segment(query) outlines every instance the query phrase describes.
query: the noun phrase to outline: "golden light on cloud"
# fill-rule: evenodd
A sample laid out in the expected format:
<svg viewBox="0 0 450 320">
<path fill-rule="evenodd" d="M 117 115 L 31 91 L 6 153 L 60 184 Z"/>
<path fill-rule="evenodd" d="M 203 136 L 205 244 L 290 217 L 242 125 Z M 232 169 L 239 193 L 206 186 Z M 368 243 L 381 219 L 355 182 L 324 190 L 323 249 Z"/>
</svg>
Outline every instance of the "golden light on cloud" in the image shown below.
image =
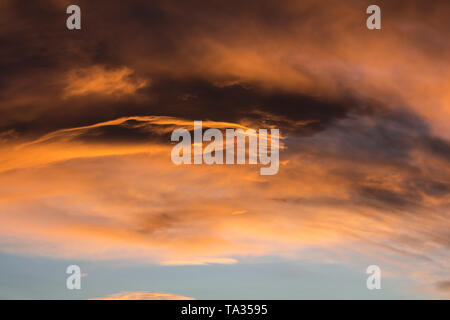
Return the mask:
<svg viewBox="0 0 450 320">
<path fill-rule="evenodd" d="M 428 208 L 445 206 L 445 199 L 431 193 L 422 195 L 420 205 L 410 206 L 406 181 L 413 177 L 407 167 L 390 173 L 390 165 L 373 159 L 354 168 L 353 161 L 337 150 L 326 148 L 327 137 L 321 142 L 323 150 L 307 149 L 281 155 L 286 163 L 277 175 L 263 178 L 250 166 L 175 166 L 170 160 L 170 145 L 147 142 L 128 145 L 81 142 L 90 129 L 105 126 L 100 124 L 78 129 L 60 131 L 34 143 L 23 144 L 17 153 L 4 154 L 0 185 L 9 187 L 1 189 L 0 208 L 3 223 L 0 227 L 2 250 L 56 257 L 81 257 L 89 259 L 131 259 L 166 265 L 236 264 L 242 257 L 272 255 L 279 255 L 289 259 L 296 257 L 296 253 L 317 246 L 337 250 L 341 246 L 369 255 L 380 248 L 403 257 L 425 261 L 428 265 L 424 270 L 446 263 L 444 234 L 449 219 L 444 213 Z M 166 124 L 184 126 L 189 123 L 181 119 L 151 117 L 142 119 L 151 123 L 154 131 L 165 133 Z M 414 161 L 440 162 L 441 160 L 416 150 Z M 387 254 L 385 258 L 402 271 L 405 265 Z M 119 126 L 126 120 L 113 120 L 108 125 Z M 430 172 L 419 179 L 430 179 L 434 173 Z M 442 167 L 441 175 L 450 175 L 449 170 Z M 13 246 L 9 239 L 16 239 Z M 436 264 L 430 262 L 429 254 Z"/>
<path fill-rule="evenodd" d="M 69 72 L 66 79 L 67 85 L 65 91 L 66 97 L 79 96 L 91 94 L 110 95 L 129 95 L 134 93 L 138 90 L 148 85 L 148 81 L 133 76 L 134 71 L 129 68 L 125 67 L 118 69 L 109 70 L 101 66 L 92 66 L 94 67 L 76 69 Z"/>
<path fill-rule="evenodd" d="M 116 294 L 109 295 L 104 297 L 100 297 L 91 299 L 92 300 L 195 300 L 192 298 L 186 297 L 174 294 L 163 293 L 151 292 L 145 292 L 139 291 L 137 292 L 123 292 Z"/>
</svg>

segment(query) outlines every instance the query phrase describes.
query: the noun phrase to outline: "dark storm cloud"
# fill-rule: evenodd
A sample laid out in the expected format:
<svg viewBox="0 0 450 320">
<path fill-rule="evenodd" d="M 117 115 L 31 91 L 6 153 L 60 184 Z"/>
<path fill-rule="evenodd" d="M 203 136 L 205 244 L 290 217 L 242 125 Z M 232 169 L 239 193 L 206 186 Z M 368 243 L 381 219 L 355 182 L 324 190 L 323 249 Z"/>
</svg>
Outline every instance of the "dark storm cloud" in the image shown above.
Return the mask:
<svg viewBox="0 0 450 320">
<path fill-rule="evenodd" d="M 146 128 L 132 125 L 130 122 L 136 122 L 131 120 L 121 125 L 116 125 L 106 126 L 99 128 L 92 129 L 87 131 L 76 139 L 74 140 L 79 140 L 87 142 L 118 143 L 149 143 L 153 142 L 166 143 L 170 140 L 170 133 L 163 134 L 159 134 Z"/>
<path fill-rule="evenodd" d="M 246 117 L 256 123 L 276 125 L 290 131 L 308 134 L 321 130 L 333 119 L 344 117 L 348 111 L 356 107 L 352 101 L 340 98 L 335 101 L 298 94 L 274 90 L 267 92 L 255 84 L 216 85 L 217 78 L 172 78 L 154 65 L 144 69 L 134 65 L 143 59 L 175 59 L 175 69 L 180 63 L 180 49 L 197 34 L 218 32 L 231 21 L 251 21 L 267 23 L 276 28 L 289 15 L 285 8 L 273 4 L 250 2 L 246 4 L 224 3 L 213 6 L 202 2 L 202 11 L 194 10 L 194 4 L 182 4 L 173 6 L 160 2 L 129 1 L 126 6 L 117 2 L 76 2 L 82 6 L 83 30 L 77 33 L 68 31 L 65 27 L 65 2 L 37 1 L 26 5 L 22 2 L 9 1 L 3 14 L 8 19 L 8 28 L 0 33 L 2 74 L 0 80 L 3 89 L 0 95 L 4 116 L 0 124 L 3 133 L 12 130 L 24 135 L 37 135 L 67 127 L 81 126 L 132 115 L 166 115 L 201 120 L 240 121 Z M 62 98 L 61 94 L 67 84 L 63 81 L 66 72 L 79 67 L 88 67 L 95 65 L 105 65 L 109 69 L 131 66 L 139 76 L 151 79 L 151 84 L 144 90 L 139 91 L 143 98 L 138 101 L 132 97 L 111 98 L 94 96 Z M 295 121 L 312 121 L 298 128 Z"/>
<path fill-rule="evenodd" d="M 311 137 L 291 138 L 286 139 L 287 153 L 296 154 L 306 158 L 313 157 L 326 164 L 336 163 L 340 165 L 330 165 L 327 170 L 330 180 L 337 179 L 350 184 L 348 198 L 344 201 L 339 198 L 325 198 L 319 195 L 313 198 L 278 198 L 274 200 L 292 203 L 297 205 L 326 204 L 336 207 L 369 207 L 396 214 L 429 211 L 431 215 L 439 216 L 441 212 L 448 210 L 450 191 L 450 178 L 448 170 L 442 164 L 448 163 L 448 157 L 443 156 L 450 144 L 444 140 L 433 137 L 429 127 L 421 118 L 405 110 L 396 112 L 385 110 L 358 116 L 351 113 L 347 117 L 330 124 L 326 130 Z M 428 199 L 436 199 L 436 203 L 431 207 Z"/>
<path fill-rule="evenodd" d="M 246 87 L 239 84 L 219 87 L 204 80 L 154 80 L 149 88 L 140 91 L 143 98 L 141 101 L 133 99 L 117 99 L 101 98 L 89 96 L 85 99 L 72 98 L 68 100 L 48 101 L 56 106 L 40 111 L 32 119 L 5 123 L 2 131 L 14 130 L 20 133 L 39 134 L 64 128 L 96 123 L 127 116 L 138 115 L 157 115 L 178 117 L 194 120 L 207 120 L 233 122 L 246 121 L 257 127 L 275 126 L 282 129 L 284 133 L 291 133 L 299 135 L 309 135 L 322 130 L 334 120 L 346 117 L 348 113 L 353 110 L 358 111 L 358 105 L 351 100 L 327 101 L 300 94 L 293 94 L 280 91 L 266 92 L 258 88 Z"/>
<path fill-rule="evenodd" d="M 294 94 L 278 90 L 266 91 L 250 84 L 237 84 L 226 86 L 219 86 L 203 80 L 181 80 L 164 79 L 156 82 L 148 89 L 150 95 L 154 100 L 149 108 L 153 112 L 195 120 L 208 120 L 234 122 L 239 122 L 245 119 L 251 120 L 260 125 L 269 124 L 277 126 L 290 132 L 305 133 L 317 131 L 324 127 L 333 120 L 345 117 L 350 110 L 359 108 L 351 99 L 335 101 L 329 101 L 300 94 Z M 302 126 L 297 123 L 302 121 L 306 124 Z"/>
<path fill-rule="evenodd" d="M 239 121 L 250 118 L 255 124 L 277 126 L 286 132 L 307 135 L 323 130 L 335 119 L 346 117 L 349 112 L 363 109 L 354 93 L 331 97 L 286 91 L 278 88 L 266 89 L 257 82 L 245 81 L 229 75 L 211 75 L 196 69 L 209 49 L 202 41 L 213 39 L 231 46 L 244 46 L 258 30 L 276 39 L 289 36 L 297 28 L 305 29 L 305 37 L 326 37 L 331 46 L 335 39 L 332 30 L 333 14 L 310 1 L 306 2 L 304 8 L 298 8 L 295 2 L 287 1 L 284 6 L 274 2 L 249 1 L 243 2 L 228 1 L 215 3 L 202 1 L 168 3 L 164 1 L 129 1 L 125 3 L 106 1 L 59 1 L 41 0 L 26 4 L 20 1 L 6 1 L 1 14 L 7 23 L 0 33 L 0 66 L 2 70 L 0 99 L 4 116 L 0 124 L 2 133 L 12 130 L 25 135 L 37 135 L 63 128 L 86 125 L 131 115 L 166 115 L 200 120 Z M 92 96 L 64 98 L 60 96 L 67 84 L 63 81 L 66 73 L 75 68 L 86 68 L 98 65 L 110 70 L 125 67 L 131 68 L 136 76 L 150 81 L 149 85 L 137 91 L 142 97 L 138 100 L 130 96 L 116 98 Z M 71 32 L 65 28 L 65 8 L 72 2 L 82 7 L 82 31 Z M 386 11 L 394 15 L 403 8 L 404 4 L 386 5 Z M 355 7 L 363 9 L 367 3 L 355 1 Z M 338 2 L 332 0 L 328 6 L 341 8 Z M 435 28 L 441 24 L 439 19 L 429 28 Z M 394 145 L 402 145 L 404 141 L 396 141 Z M 300 126 L 296 121 L 308 121 Z M 329 46 L 325 40 L 323 47 Z"/>
</svg>

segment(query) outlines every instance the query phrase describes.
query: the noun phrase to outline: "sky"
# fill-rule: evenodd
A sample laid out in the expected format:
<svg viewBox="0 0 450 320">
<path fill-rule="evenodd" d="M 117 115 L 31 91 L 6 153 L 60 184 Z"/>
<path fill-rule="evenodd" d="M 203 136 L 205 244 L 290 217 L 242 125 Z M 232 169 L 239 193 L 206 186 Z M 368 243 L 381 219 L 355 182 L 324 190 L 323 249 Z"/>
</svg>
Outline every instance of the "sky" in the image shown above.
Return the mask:
<svg viewBox="0 0 450 320">
<path fill-rule="evenodd" d="M 96 298 L 143 299 L 444 299 L 450 298 L 450 43 L 448 39 L 450 6 L 449 1 L 375 1 L 381 9 L 381 30 L 366 29 L 366 8 L 373 3 L 365 0 L 207 1 L 94 1 L 36 0 L 31 2 L 0 0 L 0 299 L 92 299 Z M 262 176 L 257 165 L 175 165 L 171 160 L 171 132 L 182 127 L 191 131 L 195 120 L 204 121 L 204 128 L 276 128 L 280 130 L 280 168 L 276 175 Z M 75 264 L 83 271 L 82 290 L 66 290 L 66 267 Z M 66 8 L 73 3 L 81 7 L 81 30 L 66 29 Z M 368 291 L 366 268 L 372 264 L 381 267 L 382 289 Z"/>
</svg>

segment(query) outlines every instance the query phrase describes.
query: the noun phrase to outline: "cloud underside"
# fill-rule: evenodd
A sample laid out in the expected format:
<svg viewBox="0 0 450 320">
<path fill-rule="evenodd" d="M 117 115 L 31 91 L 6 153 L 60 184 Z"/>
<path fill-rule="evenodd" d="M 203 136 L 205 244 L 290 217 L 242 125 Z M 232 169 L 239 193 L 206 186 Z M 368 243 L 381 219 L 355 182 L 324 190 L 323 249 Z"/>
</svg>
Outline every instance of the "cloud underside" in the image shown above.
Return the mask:
<svg viewBox="0 0 450 320">
<path fill-rule="evenodd" d="M 123 292 L 116 294 L 109 295 L 104 297 L 99 297 L 91 300 L 193 300 L 193 298 L 186 297 L 178 295 L 165 293 L 149 292 L 142 292 L 136 291 L 138 292 Z"/>
<path fill-rule="evenodd" d="M 288 1 L 275 5 L 253 1 L 216 4 L 189 2 L 169 5 L 166 1 L 116 3 L 79 1 L 83 14 L 82 31 L 69 33 L 59 23 L 66 9 L 61 1 L 35 1 L 28 5 L 7 0 L 0 5 L 0 16 L 7 26 L 0 31 L 0 42 L 8 44 L 0 53 L 0 112 L 0 249 L 7 252 L 67 258 L 123 259 L 168 265 L 187 264 L 233 264 L 247 258 L 273 256 L 355 264 L 366 262 L 389 265 L 393 274 L 407 275 L 428 289 L 448 293 L 450 180 L 449 108 L 450 51 L 447 39 L 449 2 L 440 0 L 423 9 L 417 0 L 395 6 L 388 1 L 379 4 L 383 9 L 382 32 L 368 31 L 364 23 L 364 6 L 331 0 L 327 5 L 309 1 Z M 175 166 L 170 159 L 170 133 L 177 128 L 192 129 L 192 120 L 203 120 L 206 128 L 280 128 L 283 137 L 279 173 L 270 177 L 260 177 L 258 166 Z"/>
</svg>

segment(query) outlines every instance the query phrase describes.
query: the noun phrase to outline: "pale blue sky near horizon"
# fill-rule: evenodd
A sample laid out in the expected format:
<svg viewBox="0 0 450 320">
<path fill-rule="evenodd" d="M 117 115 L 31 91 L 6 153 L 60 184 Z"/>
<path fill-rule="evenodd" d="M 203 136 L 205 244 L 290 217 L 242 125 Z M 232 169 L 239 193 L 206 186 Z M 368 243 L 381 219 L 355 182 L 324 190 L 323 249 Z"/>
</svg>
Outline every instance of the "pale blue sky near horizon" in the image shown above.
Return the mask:
<svg viewBox="0 0 450 320">
<path fill-rule="evenodd" d="M 382 290 L 367 290 L 366 285 L 367 274 L 364 269 L 351 268 L 342 264 L 330 263 L 321 263 L 298 260 L 290 260 L 267 257 L 232 265 L 168 266 L 119 261 L 97 261 L 56 259 L 15 255 L 0 253 L 0 299 L 87 299 L 125 292 L 141 291 L 171 293 L 202 300 L 209 299 L 386 299 L 425 299 L 434 298 L 422 292 L 411 290 L 414 284 L 406 278 L 382 278 Z M 81 290 L 67 290 L 66 285 L 67 275 L 64 270 L 71 264 L 79 265 L 82 272 L 87 275 L 82 278 Z"/>
</svg>

